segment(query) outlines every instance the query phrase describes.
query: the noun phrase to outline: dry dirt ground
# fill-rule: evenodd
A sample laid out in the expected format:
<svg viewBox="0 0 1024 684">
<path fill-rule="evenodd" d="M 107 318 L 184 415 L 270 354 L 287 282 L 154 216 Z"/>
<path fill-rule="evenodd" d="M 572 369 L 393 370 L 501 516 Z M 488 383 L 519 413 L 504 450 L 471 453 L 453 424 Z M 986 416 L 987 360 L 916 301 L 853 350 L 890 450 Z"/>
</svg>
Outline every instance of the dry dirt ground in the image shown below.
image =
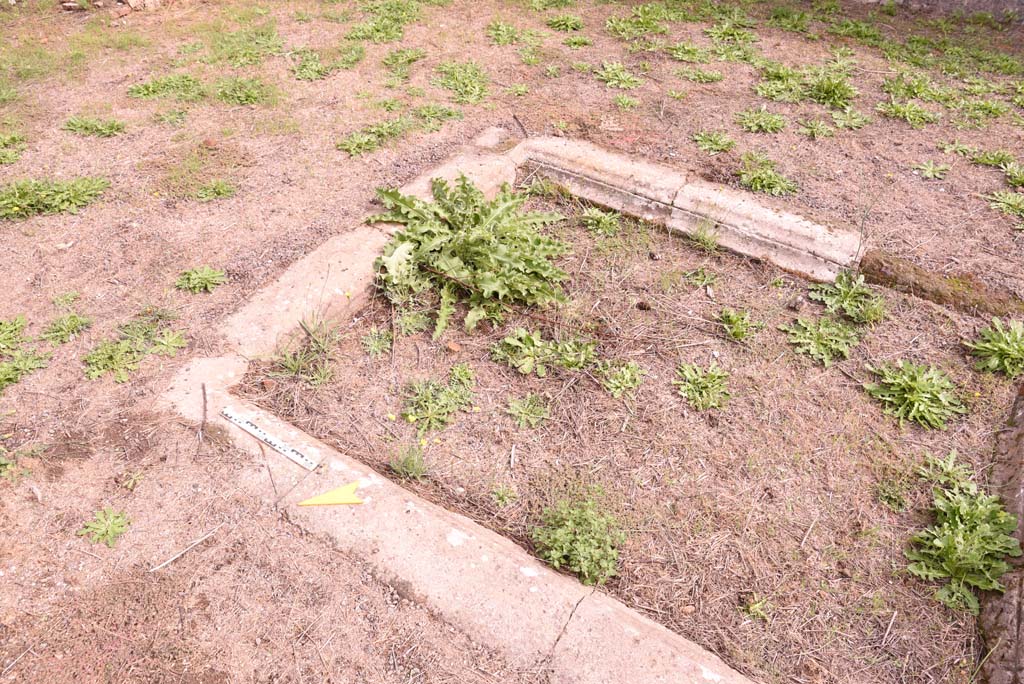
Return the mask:
<svg viewBox="0 0 1024 684">
<path fill-rule="evenodd" d="M 91 329 L 61 347 L 40 343 L 50 362 L 0 394 L 0 442 L 30 473 L 13 484 L 0 479 L 0 671 L 6 681 L 532 681 L 544 673 L 517 673 L 395 594 L 386 582 L 289 525 L 283 514 L 233 492 L 237 455 L 208 443 L 198 450 L 192 431 L 151 412 L 153 399 L 182 360 L 216 351 L 218 320 L 299 257 L 370 213 L 374 187 L 402 184 L 489 124 L 524 133 L 568 133 L 733 184 L 741 152 L 763 149 L 801 189 L 793 197 L 764 200 L 822 220 L 861 227 L 868 241 L 940 272 L 968 272 L 1021 293 L 1024 244 L 1010 217 L 990 209 L 983 195 L 1005 187 L 999 171 L 935 149 L 947 140 L 1023 154 L 1020 106 L 978 128 L 957 129 L 953 112 L 919 131 L 874 112 L 894 63 L 848 36 L 816 40 L 768 26 L 769 5 L 749 4 L 762 55 L 791 65 L 822 64 L 837 46 L 854 50 L 855 107 L 874 119 L 867 127 L 814 141 L 798 133 L 798 120 L 830 117 L 820 104 L 769 102 L 753 92 L 758 72 L 746 63 L 682 64 L 659 52 L 634 52 L 604 29 L 606 17 L 628 15 L 631 3 L 575 3 L 567 10 L 534 11 L 525 3 L 454 0 L 446 6 L 427 6 L 398 42 L 365 45 L 365 59 L 322 80 L 298 81 L 290 71 L 298 48 L 337 49 L 364 11 L 347 2 L 179 3 L 155 13 L 62 12 L 51 2 L 23 2 L 0 10 L 0 96 L 0 133 L 17 132 L 27 139 L 20 160 L 0 167 L 0 180 L 102 176 L 112 183 L 101 200 L 77 213 L 1 222 L 0 320 L 25 315 L 35 336 L 58 314 L 53 297 L 80 292 L 76 310 L 94 320 Z M 717 300 L 752 310 L 768 326 L 747 349 L 723 343 L 673 348 L 705 340 L 715 301 L 680 285 L 664 291 L 660 277 L 701 260 L 695 251 L 648 232 L 661 263 L 623 249 L 569 264 L 582 297 L 597 298 L 628 341 L 614 351 L 651 361 L 652 371 L 637 404 L 599 403 L 602 419 L 571 433 L 580 443 L 562 456 L 541 453 L 552 436 L 522 436 L 521 460 L 553 483 L 545 489 L 512 479 L 525 498 L 506 513 L 487 508 L 489 486 L 505 473 L 509 434 L 498 394 L 481 404 L 487 419 L 459 438 L 486 445 L 494 460 L 434 463 L 454 505 L 520 537 L 530 513 L 558 491 L 563 473 L 583 468 L 619 497 L 618 508 L 636 526 L 614 592 L 745 670 L 769 681 L 967 681 L 977 649 L 971 623 L 928 603 L 929 589 L 899 574 L 901 541 L 921 516 L 893 514 L 865 497 L 880 480 L 906 471 L 927 450 L 942 453 L 953 447 L 981 467 L 1011 391 L 1008 383 L 972 374 L 958 344 L 983 322 L 890 294 L 891 318 L 868 336 L 847 371 L 860 380 L 864 362 L 907 357 L 939 363 L 976 396 L 971 415 L 941 435 L 894 428 L 841 371 L 824 372 L 791 356 L 773 327 L 786 317 L 783 300 L 803 286 L 739 259 L 715 258 Z M 433 83 L 438 63 L 475 59 L 491 77 L 488 97 L 436 132 L 413 131 L 373 153 L 351 158 L 334 144 L 360 127 L 396 116 L 384 109 L 452 100 Z M 140 310 L 153 304 L 173 311 L 189 345 L 173 358 L 149 356 L 127 383 L 85 379 L 82 358 Z M 714 349 L 733 367 L 737 399 L 716 425 L 680 411 L 664 382 L 677 355 L 703 359 Z M 210 85 L 225 75 L 258 76 L 278 89 L 273 102 L 252 106 L 131 99 L 128 87 L 168 73 L 192 73 Z M 869 17 L 865 7 L 842 7 L 844 15 L 871 22 L 887 37 L 951 35 L 1013 53 L 1021 29 L 895 13 Z M 371 363 L 358 353 L 359 330 L 352 329 L 337 357 L 374 370 L 390 392 L 359 415 L 382 416 L 408 374 L 436 374 L 450 359 L 424 340 L 397 348 L 395 362 Z M 210 46 L 226 33 L 272 21 L 283 42 L 280 53 L 240 68 L 211 59 Z M 613 90 L 573 64 L 621 61 L 644 79 L 633 111 L 616 107 Z M 115 549 L 91 545 L 74 532 L 104 505 L 127 511 L 134 524 Z M 192 295 L 173 289 L 178 272 L 203 263 L 225 270 L 230 281 L 210 295 Z M 485 28 L 496 18 L 542 35 L 535 65 L 520 45 L 493 46 Z M 788 127 L 777 135 L 744 133 L 734 121 L 735 112 L 762 104 L 788 118 Z M 76 113 L 123 120 L 127 130 L 114 138 L 80 137 L 60 127 Z M 543 21 L 560 11 L 579 13 L 593 45 L 571 51 Z M 382 58 L 396 47 L 424 49 L 407 83 L 390 89 Z M 727 131 L 736 150 L 709 158 L 689 137 L 706 128 Z M 665 42 L 690 40 L 707 47 L 709 20 L 669 23 Z M 581 382 L 565 389 L 566 406 L 548 431 L 579 424 Z M 232 197 L 204 203 L 192 199 L 199 185 L 224 178 L 238 189 Z M 750 592 L 775 607 L 767 623 L 740 614 Z M 945 181 L 926 181 L 911 168 L 929 159 L 952 165 Z M 721 82 L 694 84 L 674 74 L 684 66 L 720 70 Z M 210 539 L 157 574 L 145 572 L 213 528 Z M 464 359 L 483 358 L 490 339 L 462 339 Z M 671 457 L 635 452 L 648 429 Z M 340 440 L 355 437 L 307 417 L 311 429 Z M 632 503 L 649 486 L 655 506 L 639 515 Z M 173 110 L 187 112 L 178 126 L 154 119 Z M 978 75 L 1004 85 L 1023 78 L 985 72 Z M 339 397 L 319 392 L 323 410 L 336 411 Z M 385 452 L 364 444 L 359 450 L 380 464 Z M 753 430 L 757 423 L 788 426 L 786 433 Z M 655 308 L 644 314 L 632 308 L 641 297 Z M 927 495 L 911 490 L 911 512 Z M 969 85 L 932 71 L 939 83 Z M 417 346 L 431 352 L 415 367 Z"/>
</svg>

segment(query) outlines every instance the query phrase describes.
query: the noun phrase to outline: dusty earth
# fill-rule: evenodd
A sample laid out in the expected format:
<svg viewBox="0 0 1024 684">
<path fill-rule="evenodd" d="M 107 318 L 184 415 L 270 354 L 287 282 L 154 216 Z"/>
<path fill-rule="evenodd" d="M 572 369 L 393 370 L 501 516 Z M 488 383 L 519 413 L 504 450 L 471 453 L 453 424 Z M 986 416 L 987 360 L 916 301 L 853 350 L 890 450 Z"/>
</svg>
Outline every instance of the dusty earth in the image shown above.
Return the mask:
<svg viewBox="0 0 1024 684">
<path fill-rule="evenodd" d="M 763 149 L 800 188 L 798 195 L 765 201 L 821 220 L 860 227 L 869 242 L 941 272 L 966 272 L 1021 293 L 1024 243 L 1010 218 L 991 209 L 982 196 L 1004 186 L 999 172 L 935 149 L 942 140 L 1022 153 L 1020 106 L 977 129 L 956 129 L 951 114 L 919 131 L 873 112 L 895 63 L 848 37 L 815 40 L 767 26 L 768 5 L 749 5 L 763 55 L 791 65 L 822 63 L 840 45 L 855 50 L 855 107 L 874 119 L 866 128 L 812 141 L 797 132 L 798 120 L 829 117 L 821 105 L 768 102 L 753 92 L 758 73 L 743 62 L 684 65 L 659 52 L 634 52 L 602 28 L 607 17 L 627 14 L 630 3 L 574 3 L 574 8 L 537 13 L 523 4 L 454 0 L 446 7 L 428 6 L 398 42 L 366 45 L 363 62 L 317 81 L 297 81 L 290 70 L 297 48 L 337 48 L 363 12 L 355 2 L 179 3 L 158 12 L 115 17 L 108 8 L 66 13 L 47 1 L 0 8 L 0 94 L 0 131 L 24 134 L 27 148 L 14 164 L 0 166 L 0 181 L 97 175 L 112 182 L 100 201 L 77 213 L 1 222 L 0 320 L 26 315 L 33 336 L 58 314 L 52 298 L 74 290 L 93 327 L 64 346 L 39 343 L 50 364 L 0 393 L 0 443 L 30 474 L 0 485 L 0 681 L 537 681 L 544 672 L 516 673 L 416 605 L 403 601 L 384 579 L 288 524 L 285 514 L 233 491 L 238 455 L 151 411 L 154 398 L 184 359 L 217 351 L 217 321 L 299 257 L 370 213 L 373 188 L 405 182 L 490 124 L 514 133 L 566 133 L 732 183 L 740 152 Z M 689 247 L 647 230 L 659 263 L 625 246 L 579 252 L 569 262 L 576 292 L 614 326 L 609 349 L 652 367 L 636 404 L 599 400 L 580 415 L 593 382 L 531 384 L 494 367 L 480 381 L 564 393 L 554 421 L 541 433 L 514 434 L 500 411 L 505 396 L 481 394 L 482 420 L 463 424 L 434 458 L 428 493 L 520 539 L 533 513 L 584 473 L 607 488 L 615 509 L 634 525 L 614 593 L 765 681 L 968 681 L 979 649 L 971 622 L 930 602 L 931 588 L 905 578 L 899 553 L 908 530 L 919 525 L 926 492 L 908 487 L 908 513 L 894 514 L 872 498 L 877 483 L 907 473 L 924 452 L 953 448 L 982 468 L 1011 393 L 1009 382 L 972 373 L 959 344 L 984 322 L 890 293 L 891 318 L 868 335 L 850 363 L 826 372 L 792 355 L 773 326 L 791 316 L 784 306 L 804 285 L 732 257 L 714 257 L 716 301 L 665 276 L 704 259 Z M 903 357 L 938 363 L 972 394 L 971 415 L 942 434 L 895 428 L 857 388 L 865 363 Z M 352 159 L 334 145 L 351 131 L 393 116 L 381 107 L 451 101 L 432 81 L 438 63 L 471 58 L 490 74 L 490 96 L 435 132 L 414 131 L 370 154 Z M 127 383 L 85 379 L 81 358 L 140 310 L 150 304 L 173 310 L 189 344 L 173 358 L 149 356 Z M 360 407 L 358 421 L 394 411 L 398 387 L 410 376 L 436 375 L 454 360 L 424 338 L 399 344 L 393 361 L 369 362 L 359 349 L 360 328 L 351 329 L 335 357 L 371 371 L 389 392 Z M 181 71 L 211 83 L 226 75 L 258 76 L 278 88 L 274 102 L 253 106 L 130 99 L 129 86 Z M 736 399 L 716 424 L 681 409 L 665 383 L 678 357 L 705 360 L 713 350 L 731 367 Z M 290 416 L 380 465 L 388 450 L 308 412 L 350 410 L 342 399 L 369 388 L 356 384 L 307 396 L 294 387 Z M 217 35 L 272 20 L 283 42 L 281 53 L 242 68 L 206 59 Z M 767 327 L 747 348 L 725 343 L 706 320 L 720 303 L 751 309 Z M 622 61 L 643 78 L 634 111 L 618 109 L 614 91 L 572 64 Z M 126 511 L 134 523 L 114 549 L 92 545 L 74 533 L 104 505 Z M 536 64 L 524 64 L 517 45 L 493 46 L 485 29 L 496 17 L 543 36 Z M 957 21 L 956 37 L 1020 55 L 1021 29 Z M 885 36 L 939 35 L 945 25 L 900 10 L 870 19 Z M 173 289 L 178 272 L 203 263 L 226 270 L 229 282 L 211 294 L 193 295 Z M 744 133 L 733 120 L 735 112 L 763 104 L 787 117 L 789 126 L 777 135 Z M 114 138 L 79 137 L 60 128 L 75 113 L 123 120 L 127 131 Z M 592 45 L 573 51 L 543 21 L 560 10 L 581 14 Z M 407 84 L 388 89 L 383 57 L 396 47 L 425 49 Z M 709 158 L 689 138 L 705 127 L 723 130 L 738 142 L 734 151 Z M 707 44 L 707 21 L 670 23 L 665 40 Z M 197 187 L 217 177 L 235 185 L 235 196 L 210 202 L 192 200 Z M 723 81 L 696 85 L 673 74 L 681 65 L 721 70 Z M 488 502 L 495 481 L 515 485 L 522 499 L 501 512 Z M 483 360 L 491 337 L 457 337 L 463 360 Z M 929 159 L 952 165 L 945 181 L 925 181 L 911 167 Z M 774 606 L 767 622 L 741 613 L 752 593 Z M 155 574 L 146 572 L 213 529 L 211 538 Z M 487 446 L 478 458 L 455 462 L 460 439 Z M 521 455 L 518 472 L 505 471 L 512 436 Z M 188 112 L 180 126 L 154 120 L 172 109 Z M 556 456 L 546 447 L 568 434 L 578 441 Z M 843 7 L 849 17 L 869 20 L 867 7 Z M 388 313 L 376 303 L 369 320 L 386 321 Z M 1002 85 L 1022 77 L 983 73 Z M 938 83 L 964 84 L 934 71 Z M 640 511 L 641 492 L 655 504 Z M 384 429 L 367 422 L 367 438 Z"/>
</svg>

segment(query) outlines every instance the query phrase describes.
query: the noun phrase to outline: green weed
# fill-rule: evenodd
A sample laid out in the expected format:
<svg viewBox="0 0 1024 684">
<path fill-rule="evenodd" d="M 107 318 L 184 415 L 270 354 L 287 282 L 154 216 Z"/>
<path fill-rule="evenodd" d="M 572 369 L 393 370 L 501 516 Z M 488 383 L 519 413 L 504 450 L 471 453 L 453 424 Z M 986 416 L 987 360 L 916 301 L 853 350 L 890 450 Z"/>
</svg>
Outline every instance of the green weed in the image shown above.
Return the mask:
<svg viewBox="0 0 1024 684">
<path fill-rule="evenodd" d="M 941 180 L 945 178 L 946 174 L 950 169 L 950 165 L 935 162 L 931 160 L 926 161 L 912 167 L 916 171 L 920 174 L 922 178 L 930 180 Z"/>
<path fill-rule="evenodd" d="M 196 294 L 204 292 L 213 292 L 215 288 L 227 282 L 226 273 L 222 270 L 215 269 L 207 265 L 204 265 L 184 271 L 180 274 L 175 283 L 176 288 Z"/>
<path fill-rule="evenodd" d="M 1008 513 L 998 497 L 987 494 L 970 479 L 974 475 L 968 467 L 955 463 L 955 450 L 938 469 L 945 474 L 955 472 L 952 477 L 947 476 L 933 488 L 932 525 L 913 535 L 905 555 L 910 562 L 906 568 L 911 574 L 924 580 L 946 582 L 934 597 L 952 610 L 965 610 L 977 616 L 980 606 L 974 590 L 1003 592 L 1006 588 L 997 580 L 1011 569 L 1005 558 L 1021 556 L 1020 544 L 1012 535 L 1017 527 L 1017 519 Z M 935 461 L 942 461 L 929 456 L 929 462 L 923 470 L 936 470 Z"/>
<path fill-rule="evenodd" d="M 564 39 L 563 44 L 571 49 L 576 50 L 592 45 L 591 39 L 581 35 L 573 35 Z"/>
<path fill-rule="evenodd" d="M 12 164 L 19 159 L 26 148 L 26 139 L 23 135 L 11 133 L 13 134 L 0 134 L 0 165 Z"/>
<path fill-rule="evenodd" d="M 834 129 L 823 121 L 819 120 L 808 120 L 800 124 L 799 132 L 804 135 L 812 139 L 816 139 L 830 137 L 834 136 Z"/>
<path fill-rule="evenodd" d="M 187 114 L 186 110 L 166 110 L 168 111 L 158 113 L 154 115 L 153 120 L 157 123 L 164 124 L 175 127 L 179 127 L 183 126 L 186 120 Z"/>
<path fill-rule="evenodd" d="M 1013 162 L 1015 159 L 1012 153 L 1006 150 L 999 149 L 993 150 L 975 150 L 970 154 L 969 158 L 971 162 L 977 165 L 999 168 L 1006 164 Z"/>
<path fill-rule="evenodd" d="M 19 349 L 26 340 L 24 334 L 24 330 L 27 325 L 27 319 L 23 316 L 17 316 L 14 318 L 5 320 L 0 318 L 0 356 L 8 355 Z"/>
<path fill-rule="evenodd" d="M 546 20 L 546 25 L 553 30 L 563 32 L 570 32 L 579 31 L 584 28 L 584 24 L 582 18 L 576 15 L 566 14 L 552 17 Z"/>
<path fill-rule="evenodd" d="M 595 72 L 596 78 L 610 88 L 625 89 L 633 89 L 639 87 L 644 82 L 639 78 L 628 71 L 625 66 L 618 62 L 603 62 L 600 70 Z"/>
<path fill-rule="evenodd" d="M 710 54 L 708 50 L 691 43 L 681 42 L 665 48 L 665 52 L 673 59 L 677 61 L 692 63 L 705 63 L 710 61 Z"/>
<path fill-rule="evenodd" d="M 401 48 L 389 52 L 381 62 L 395 80 L 403 82 L 408 80 L 410 75 L 411 66 L 426 57 L 426 52 L 418 48 Z"/>
<path fill-rule="evenodd" d="M 605 237 L 611 237 L 617 235 L 620 229 L 620 222 L 621 216 L 617 212 L 611 211 L 604 211 L 595 207 L 589 207 L 580 214 L 580 221 L 587 231 L 595 235 L 599 235 Z"/>
<path fill-rule="evenodd" d="M 717 252 L 719 248 L 719 239 L 716 224 L 712 221 L 706 219 L 702 219 L 695 225 L 693 230 L 686 236 L 692 245 L 701 250 L 709 254 L 713 254 Z"/>
<path fill-rule="evenodd" d="M 1004 173 L 1006 181 L 1012 188 L 1024 188 L 1024 164 L 1016 161 L 1011 161 L 1003 164 L 999 167 Z"/>
<path fill-rule="evenodd" d="M 571 370 L 581 370 L 596 362 L 595 343 L 577 340 L 557 341 L 545 340 L 539 332 L 519 328 L 493 346 L 491 350 L 491 357 L 494 361 L 506 364 L 525 375 L 535 374 L 539 377 L 546 377 L 549 364 Z"/>
<path fill-rule="evenodd" d="M 694 409 L 702 411 L 721 408 L 728 402 L 730 395 L 727 389 L 727 381 L 730 375 L 713 361 L 706 370 L 695 364 L 680 364 L 676 370 L 677 379 L 671 382 L 676 388 L 679 395 L 686 399 Z"/>
<path fill-rule="evenodd" d="M 836 127 L 841 129 L 856 130 L 862 128 L 871 122 L 870 118 L 851 108 L 847 108 L 842 111 L 836 112 L 832 112 L 831 116 Z"/>
<path fill-rule="evenodd" d="M 615 516 L 601 511 L 592 497 L 579 502 L 561 501 L 553 508 L 544 509 L 541 525 L 533 530 L 531 536 L 539 556 L 557 570 L 564 568 L 576 574 L 584 585 L 603 584 L 616 573 L 618 558 L 618 547 L 625 542 L 625 534 L 620 531 Z"/>
<path fill-rule="evenodd" d="M 407 388 L 402 417 L 410 423 L 416 425 L 420 436 L 430 431 L 443 429 L 451 422 L 455 413 L 466 408 L 472 402 L 475 377 L 471 369 L 465 364 L 458 364 L 451 369 L 448 383 L 444 384 L 431 379 L 412 382 Z"/>
<path fill-rule="evenodd" d="M 346 36 L 352 40 L 368 40 L 375 43 L 382 43 L 400 40 L 404 37 L 404 30 L 407 25 L 419 19 L 421 14 L 421 3 L 417 0 L 368 0 L 363 3 L 363 7 L 368 16 L 364 21 L 354 26 Z M 435 2 L 430 4 L 440 4 Z"/>
<path fill-rule="evenodd" d="M 926 428 L 945 429 L 947 421 L 956 415 L 968 412 L 957 395 L 957 389 L 945 373 L 933 367 L 928 367 L 901 360 L 896 366 L 885 364 L 879 367 L 867 367 L 871 372 L 879 377 L 878 383 L 868 383 L 863 386 L 868 394 L 882 404 L 885 412 L 896 417 L 901 426 L 907 421 L 913 421 Z"/>
<path fill-rule="evenodd" d="M 271 102 L 276 99 L 277 89 L 257 78 L 228 77 L 220 80 L 215 85 L 215 91 L 217 98 L 226 103 L 241 106 L 252 105 Z"/>
<path fill-rule="evenodd" d="M 992 208 L 1014 217 L 1024 219 L 1024 193 L 1011 191 L 997 191 L 985 196 Z M 0 193 L 0 217 L 3 217 L 3 202 L 2 193 Z"/>
<path fill-rule="evenodd" d="M 272 21 L 261 25 L 248 27 L 232 32 L 223 32 L 214 34 L 210 42 L 206 61 L 210 63 L 226 62 L 235 67 L 247 66 L 260 64 L 269 56 L 279 54 L 283 47 L 283 42 Z"/>
<path fill-rule="evenodd" d="M 236 188 L 228 181 L 221 179 L 214 179 L 200 186 L 196 191 L 194 196 L 197 201 L 206 202 L 233 196 L 236 192 Z"/>
<path fill-rule="evenodd" d="M 418 107 L 412 111 L 413 116 L 419 119 L 424 130 L 430 132 L 440 130 L 444 122 L 450 120 L 461 119 L 463 115 L 459 111 L 443 105 L 433 103 L 429 103 Z"/>
<path fill-rule="evenodd" d="M 692 135 L 692 139 L 701 150 L 707 152 L 711 156 L 730 151 L 735 145 L 735 141 L 730 138 L 725 132 L 717 131 L 700 131 Z"/>
<path fill-rule="evenodd" d="M 85 136 L 106 137 L 113 137 L 124 132 L 126 127 L 124 122 L 116 120 L 105 120 L 93 117 L 72 116 L 62 125 L 62 129 L 68 131 Z"/>
<path fill-rule="evenodd" d="M 727 307 L 720 310 L 718 316 L 718 320 L 728 337 L 737 342 L 743 342 L 754 334 L 763 327 L 763 323 L 758 323 L 751 320 L 750 313 L 746 311 L 739 311 Z"/>
<path fill-rule="evenodd" d="M 12 182 L 0 188 L 0 219 L 19 219 L 42 214 L 73 213 L 97 200 L 110 185 L 108 180 L 100 178 L 84 177 L 66 181 L 26 179 Z"/>
<path fill-rule="evenodd" d="M 1024 322 L 1017 320 L 1010 320 L 1004 324 L 1000 318 L 992 318 L 992 326 L 982 329 L 976 341 L 965 343 L 972 354 L 979 359 L 976 365 L 977 369 L 990 372 L 1001 372 L 1013 380 L 1024 373 Z"/>
<path fill-rule="evenodd" d="M 513 25 L 496 19 L 491 22 L 487 27 L 485 32 L 493 44 L 499 46 L 504 46 L 514 44 L 518 42 L 522 39 L 523 32 Z"/>
<path fill-rule="evenodd" d="M 939 114 L 930 112 L 914 102 L 910 101 L 902 103 L 892 100 L 877 105 L 876 110 L 885 116 L 906 121 L 912 128 L 921 129 L 927 124 L 938 122 L 942 118 Z"/>
<path fill-rule="evenodd" d="M 613 397 L 618 399 L 627 393 L 631 394 L 642 384 L 643 378 L 646 374 L 646 370 L 633 361 L 626 362 L 610 361 L 599 361 L 595 366 L 594 371 L 602 386 Z"/>
<path fill-rule="evenodd" d="M 86 523 L 77 533 L 80 536 L 85 536 L 93 543 L 103 543 L 112 549 L 116 544 L 117 540 L 126 532 L 131 523 L 125 512 L 115 512 L 113 508 L 107 507 L 94 513 L 94 518 Z"/>
<path fill-rule="evenodd" d="M 780 330 L 787 333 L 788 339 L 798 353 L 807 355 L 827 368 L 836 359 L 847 359 L 851 350 L 858 342 L 858 332 L 851 327 L 830 318 L 820 318 L 814 321 L 801 318 L 788 326 L 780 326 Z"/>
<path fill-rule="evenodd" d="M 156 355 L 175 356 L 178 350 L 186 346 L 186 341 L 182 334 L 169 328 L 167 323 L 174 317 L 170 313 L 157 309 L 148 309 L 129 322 L 118 327 L 118 338 L 102 342 L 83 358 L 86 376 L 90 379 L 96 379 L 110 373 L 116 382 L 123 383 L 129 381 L 131 373 L 137 370 L 142 360 L 148 355 Z"/>
<path fill-rule="evenodd" d="M 440 299 L 435 337 L 443 333 L 458 301 L 464 301 L 470 307 L 464 323 L 469 331 L 486 318 L 494 316 L 511 303 L 535 306 L 562 301 L 564 296 L 558 284 L 568 276 L 551 261 L 567 251 L 567 245 L 542 234 L 540 228 L 563 220 L 559 214 L 520 211 L 527 198 L 504 186 L 494 200 L 489 200 L 463 176 L 452 186 L 439 178 L 432 182 L 434 201 L 430 203 L 392 190 L 379 190 L 378 196 L 388 213 L 369 218 L 371 222 L 397 222 L 405 226 L 385 248 L 382 256 L 377 260 L 378 282 L 392 302 L 402 303 L 430 291 Z"/>
<path fill-rule="evenodd" d="M 763 105 L 761 108 L 742 111 L 736 115 L 736 121 L 745 131 L 757 133 L 776 133 L 782 130 L 786 126 L 786 122 L 783 116 L 769 112 Z"/>
<path fill-rule="evenodd" d="M 675 71 L 676 75 L 692 82 L 701 83 L 712 83 L 721 81 L 724 78 L 721 72 L 710 70 L 687 68 L 682 68 Z"/>
<path fill-rule="evenodd" d="M 640 104 L 640 100 L 631 96 L 620 94 L 615 97 L 613 101 L 620 110 L 626 111 L 630 111 L 637 108 Z"/>
<path fill-rule="evenodd" d="M 393 339 L 391 331 L 374 326 L 361 338 L 361 344 L 368 355 L 372 358 L 377 358 L 391 351 Z"/>
<path fill-rule="evenodd" d="M 400 451 L 389 463 L 389 468 L 395 475 L 404 480 L 409 480 L 420 481 L 426 476 L 428 469 L 424 460 L 422 448 L 418 445 L 409 445 Z"/>
<path fill-rule="evenodd" d="M 713 272 L 707 271 L 703 266 L 698 268 L 684 273 L 683 275 L 687 282 L 694 287 L 705 288 L 714 286 L 717 282 L 717 275 Z"/>
<path fill-rule="evenodd" d="M 540 395 L 531 393 L 520 399 L 513 399 L 509 401 L 507 412 L 516 422 L 519 428 L 535 428 L 550 417 L 550 409 L 548 401 Z"/>
<path fill-rule="evenodd" d="M 475 104 L 481 102 L 488 94 L 489 78 L 482 68 L 473 61 L 467 62 L 444 62 L 436 68 L 441 77 L 435 80 L 435 85 L 453 92 L 455 103 L 466 104 Z"/>
<path fill-rule="evenodd" d="M 42 333 L 41 338 L 54 344 L 65 344 L 89 328 L 92 323 L 90 319 L 73 312 L 69 312 L 52 321 Z"/>
<path fill-rule="evenodd" d="M 16 383 L 29 374 L 47 366 L 47 357 L 32 351 L 18 349 L 12 352 L 6 361 L 0 362 L 0 394 L 7 387 Z"/>
<path fill-rule="evenodd" d="M 815 285 L 811 286 L 809 296 L 812 300 L 822 302 L 830 313 L 838 313 L 857 323 L 864 324 L 873 324 L 885 319 L 885 299 L 875 294 L 867 285 L 863 275 L 856 275 L 848 271 L 844 271 L 837 275 L 835 282 Z"/>
<path fill-rule="evenodd" d="M 750 190 L 775 196 L 779 196 L 796 193 L 799 189 L 796 183 L 779 173 L 775 168 L 775 162 L 767 158 L 763 153 L 750 152 L 742 155 L 740 168 L 736 173 L 742 186 Z"/>
</svg>

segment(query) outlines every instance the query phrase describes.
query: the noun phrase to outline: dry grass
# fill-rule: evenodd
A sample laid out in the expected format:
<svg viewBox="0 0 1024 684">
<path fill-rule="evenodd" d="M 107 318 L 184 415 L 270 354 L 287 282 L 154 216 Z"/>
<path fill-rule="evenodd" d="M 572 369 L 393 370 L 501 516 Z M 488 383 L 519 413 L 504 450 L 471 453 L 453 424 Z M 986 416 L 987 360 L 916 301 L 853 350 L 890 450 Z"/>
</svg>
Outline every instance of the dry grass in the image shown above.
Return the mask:
<svg viewBox="0 0 1024 684">
<path fill-rule="evenodd" d="M 932 588 L 905 576 L 901 551 L 908 533 L 921 524 L 928 493 L 910 475 L 925 452 L 983 455 L 1010 394 L 1009 384 L 973 372 L 957 342 L 974 320 L 888 292 L 892 316 L 865 335 L 850 359 L 825 370 L 792 352 L 777 326 L 797 316 L 787 305 L 805 293 L 804 285 L 775 270 L 731 256 L 708 256 L 646 225 L 626 221 L 620 237 L 596 239 L 571 222 L 559 231 L 575 243 L 575 253 L 563 264 L 573 276 L 571 305 L 543 315 L 557 325 L 515 318 L 499 329 L 470 336 L 454 330 L 439 344 L 422 335 L 397 339 L 393 356 L 371 361 L 358 345 L 370 325 L 390 327 L 390 308 L 377 300 L 343 336 L 334 358 L 335 380 L 316 391 L 297 383 L 279 382 L 267 389 L 258 370 L 249 377 L 249 395 L 311 432 L 383 471 L 396 450 L 417 438 L 412 428 L 387 416 L 401 413 L 402 386 L 411 379 L 443 377 L 453 363 L 469 362 L 478 375 L 477 413 L 461 414 L 448 430 L 427 436 L 428 479 L 412 488 L 525 544 L 544 507 L 596 484 L 606 492 L 605 503 L 625 521 L 630 535 L 619 576 L 608 590 L 675 630 L 722 655 L 731 664 L 770 682 L 833 677 L 840 681 L 907 682 L 960 681 L 977 648 L 971 620 L 950 613 L 930 598 Z M 591 376 L 560 373 L 545 379 L 527 377 L 487 359 L 489 346 L 516 326 L 539 327 L 549 336 L 585 334 L 597 340 L 601 357 L 638 361 L 649 373 L 635 399 L 613 400 Z M 907 357 L 943 366 L 967 392 L 973 413 L 943 434 L 896 426 L 861 390 L 866 364 Z M 729 371 L 732 399 L 723 411 L 697 414 L 676 395 L 670 383 L 678 362 L 706 364 L 713 359 Z M 552 417 L 536 430 L 519 429 L 504 410 L 508 400 L 533 391 L 552 399 Z M 766 326 L 743 346 L 727 340 L 715 318 L 723 305 L 748 310 Z M 908 512 L 896 514 L 878 500 L 877 488 L 895 479 L 907 482 Z M 673 276 L 700 266 L 720 275 L 713 297 Z M 513 503 L 499 507 L 492 493 L 499 488 L 517 493 Z M 818 306 L 806 305 L 799 315 L 818 314 Z"/>
</svg>

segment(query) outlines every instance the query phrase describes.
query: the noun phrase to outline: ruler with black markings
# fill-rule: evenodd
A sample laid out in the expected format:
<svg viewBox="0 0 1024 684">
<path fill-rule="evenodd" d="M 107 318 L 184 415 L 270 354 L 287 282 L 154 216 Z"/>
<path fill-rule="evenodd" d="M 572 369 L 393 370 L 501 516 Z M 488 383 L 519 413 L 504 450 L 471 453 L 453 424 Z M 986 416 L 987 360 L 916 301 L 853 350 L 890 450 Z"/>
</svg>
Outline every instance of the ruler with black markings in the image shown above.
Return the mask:
<svg viewBox="0 0 1024 684">
<path fill-rule="evenodd" d="M 224 407 L 221 412 L 222 416 L 249 434 L 276 451 L 307 470 L 314 471 L 318 464 L 285 442 L 270 434 L 249 419 L 240 415 L 229 407 Z"/>
</svg>

